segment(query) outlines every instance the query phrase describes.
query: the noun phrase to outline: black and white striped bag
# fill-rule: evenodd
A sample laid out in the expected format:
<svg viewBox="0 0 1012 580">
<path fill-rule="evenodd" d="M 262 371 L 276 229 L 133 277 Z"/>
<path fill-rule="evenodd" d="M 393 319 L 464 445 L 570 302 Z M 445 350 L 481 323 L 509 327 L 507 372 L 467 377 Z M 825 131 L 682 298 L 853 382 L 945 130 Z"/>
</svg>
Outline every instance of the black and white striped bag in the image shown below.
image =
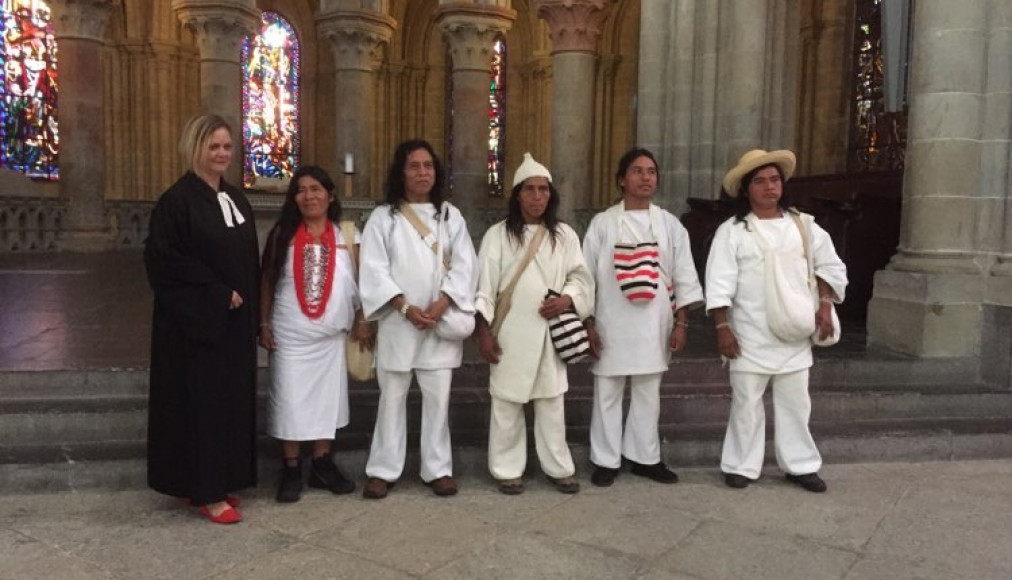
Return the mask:
<svg viewBox="0 0 1012 580">
<path fill-rule="evenodd" d="M 562 360 L 568 364 L 579 363 L 592 358 L 589 337 L 586 329 L 574 309 L 570 308 L 558 316 L 548 320 L 550 334 L 554 348 Z M 545 299 L 561 296 L 556 292 L 549 289 Z"/>
</svg>

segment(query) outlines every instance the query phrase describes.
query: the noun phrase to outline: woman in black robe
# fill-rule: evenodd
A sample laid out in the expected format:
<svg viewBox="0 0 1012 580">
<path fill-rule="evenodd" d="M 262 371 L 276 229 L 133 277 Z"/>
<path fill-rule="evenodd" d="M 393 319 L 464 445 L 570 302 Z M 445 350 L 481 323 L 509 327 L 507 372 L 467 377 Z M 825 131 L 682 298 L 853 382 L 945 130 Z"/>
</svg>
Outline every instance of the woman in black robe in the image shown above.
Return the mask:
<svg viewBox="0 0 1012 580">
<path fill-rule="evenodd" d="M 152 212 L 144 256 L 148 277 L 154 292 L 148 437 L 148 483 L 154 490 L 179 498 L 200 508 L 200 513 L 215 523 L 239 522 L 238 500 L 227 493 L 256 485 L 255 406 L 256 382 L 256 338 L 258 327 L 258 248 L 253 210 L 242 192 L 224 181 L 223 176 L 232 158 L 232 131 L 226 122 L 215 114 L 194 117 L 185 127 L 179 150 L 192 168 L 163 194 Z"/>
</svg>

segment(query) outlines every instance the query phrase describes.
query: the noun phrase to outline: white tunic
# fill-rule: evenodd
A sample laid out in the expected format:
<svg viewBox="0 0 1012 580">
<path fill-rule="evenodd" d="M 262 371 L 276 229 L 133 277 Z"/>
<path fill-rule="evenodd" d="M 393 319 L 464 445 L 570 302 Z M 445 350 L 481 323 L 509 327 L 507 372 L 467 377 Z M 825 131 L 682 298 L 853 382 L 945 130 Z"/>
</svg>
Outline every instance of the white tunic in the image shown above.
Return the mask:
<svg viewBox="0 0 1012 580">
<path fill-rule="evenodd" d="M 347 332 L 352 326 L 359 299 L 350 257 L 339 228 L 335 227 L 338 244 L 330 296 L 323 314 L 318 319 L 310 319 L 302 311 L 297 298 L 293 275 L 294 248 L 289 246 L 285 265 L 277 282 L 271 316 L 271 327 L 278 347 L 270 355 L 271 387 L 268 396 L 268 433 L 275 438 L 294 441 L 333 439 L 336 430 L 347 425 L 349 421 L 345 343 Z"/>
<path fill-rule="evenodd" d="M 789 373 L 808 368 L 812 365 L 811 342 L 807 339 L 792 343 L 782 341 L 770 331 L 766 320 L 764 258 L 754 232 L 746 229 L 745 223 L 731 218 L 718 227 L 711 246 L 706 271 L 707 310 L 729 306 L 728 317 L 742 354 L 730 362 L 731 371 L 771 374 Z M 801 214 L 809 225 L 812 237 L 812 252 L 816 276 L 829 284 L 835 294 L 834 301 L 842 303 L 847 282 L 846 267 L 837 254 L 828 233 L 815 223 L 811 215 Z M 791 217 L 784 216 L 776 219 L 756 220 L 766 238 L 776 247 L 795 256 L 800 263 L 805 261 L 800 231 Z"/>
<path fill-rule="evenodd" d="M 593 314 L 594 289 L 592 277 L 585 265 L 578 235 L 567 224 L 559 224 L 560 236 L 553 247 L 551 234 L 546 235 L 533 259 L 521 275 L 515 287 L 508 313 L 503 320 L 498 339 L 502 352 L 500 363 L 490 365 L 490 393 L 497 398 L 522 404 L 536 398 L 549 398 L 559 396 L 568 390 L 566 365 L 557 355 L 550 338 L 547 321 L 537 312 L 549 289 L 571 297 L 574 307 L 581 319 Z M 504 221 L 492 226 L 483 237 L 479 254 L 479 283 L 475 307 L 491 325 L 496 316 L 495 303 L 502 290 L 512 280 L 534 234 L 541 226 L 525 226 L 522 246 L 509 236 Z"/>
<path fill-rule="evenodd" d="M 623 201 L 593 217 L 584 240 L 584 256 L 596 282 L 596 328 L 603 346 L 601 358 L 593 364 L 591 370 L 595 375 L 612 376 L 661 373 L 667 370 L 670 358 L 669 341 L 674 321 L 669 298 L 663 285 L 654 299 L 645 304 L 634 304 L 624 297 L 617 281 L 613 261 L 615 243 L 657 241 L 663 276 L 674 279 L 676 308 L 691 307 L 702 302 L 704 298 L 692 258 L 688 233 L 674 215 L 652 204 L 649 210 L 640 210 L 641 217 L 635 217 L 636 212 L 625 212 Z"/>
<path fill-rule="evenodd" d="M 376 369 L 399 372 L 405 372 L 415 369 L 444 369 L 460 367 L 464 344 L 460 341 L 443 340 L 431 330 L 419 331 L 402 315 L 391 308 L 389 302 L 399 294 L 403 294 L 408 303 L 423 309 L 428 307 L 442 290 L 463 312 L 474 313 L 474 294 L 477 283 L 476 255 L 462 215 L 455 207 L 449 205 L 449 216 L 441 234 L 450 265 L 445 277 L 431 248 L 422 238 L 417 231 L 399 211 L 391 215 L 390 205 L 382 205 L 373 210 L 365 227 L 361 249 L 360 287 L 364 312 L 368 320 L 379 320 L 376 355 Z M 433 204 L 412 204 L 412 208 L 433 233 L 438 233 Z"/>
</svg>

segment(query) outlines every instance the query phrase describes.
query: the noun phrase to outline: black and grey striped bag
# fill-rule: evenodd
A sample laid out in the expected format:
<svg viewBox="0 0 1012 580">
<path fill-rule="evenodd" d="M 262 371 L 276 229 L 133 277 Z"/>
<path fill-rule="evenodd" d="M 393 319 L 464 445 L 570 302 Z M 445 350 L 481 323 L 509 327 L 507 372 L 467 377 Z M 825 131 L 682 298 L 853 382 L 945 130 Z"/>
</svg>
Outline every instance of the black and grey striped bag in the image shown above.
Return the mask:
<svg viewBox="0 0 1012 580">
<path fill-rule="evenodd" d="M 588 334 L 583 324 L 574 309 L 570 308 L 558 316 L 548 320 L 550 334 L 554 348 L 562 360 L 568 364 L 579 363 L 592 358 Z M 558 297 L 560 294 L 550 289 L 545 298 Z"/>
</svg>

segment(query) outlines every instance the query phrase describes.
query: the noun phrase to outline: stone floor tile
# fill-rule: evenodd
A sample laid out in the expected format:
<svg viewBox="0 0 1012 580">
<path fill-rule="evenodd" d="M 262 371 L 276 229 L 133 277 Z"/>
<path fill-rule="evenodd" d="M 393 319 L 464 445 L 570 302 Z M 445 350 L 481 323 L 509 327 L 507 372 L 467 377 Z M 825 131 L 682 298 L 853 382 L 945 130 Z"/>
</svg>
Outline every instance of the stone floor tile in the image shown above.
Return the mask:
<svg viewBox="0 0 1012 580">
<path fill-rule="evenodd" d="M 303 542 L 329 549 L 342 551 L 413 574 L 422 575 L 492 543 L 497 533 L 496 526 L 479 518 L 463 509 L 455 509 L 453 505 L 459 498 L 443 498 L 433 495 L 427 488 L 404 490 L 401 484 L 384 500 L 355 499 L 367 506 L 358 516 L 333 527 L 304 537 Z"/>
<path fill-rule="evenodd" d="M 615 580 L 636 578 L 646 570 L 646 563 L 642 560 L 582 545 L 563 542 L 551 537 L 538 534 L 504 533 L 487 546 L 461 558 L 427 575 L 426 579 L 441 580 L 466 580 L 480 578 L 484 580 L 505 579 L 604 579 Z"/>
<path fill-rule="evenodd" d="M 818 544 L 802 538 L 756 532 L 734 524 L 719 522 L 705 522 L 674 549 L 655 562 L 654 567 L 677 573 L 687 574 L 708 580 L 738 580 L 748 578 L 766 578 L 782 580 L 827 580 L 842 579 L 857 558 L 857 554 Z"/>
<path fill-rule="evenodd" d="M 979 475 L 963 481 L 916 481 L 891 512 L 887 514 L 875 535 L 867 542 L 866 551 L 870 555 L 936 563 L 957 569 L 967 578 L 1012 578 L 1012 553 L 1009 535 L 1012 528 L 1012 512 L 1007 496 L 1012 480 L 1008 475 L 1000 474 L 991 476 Z"/>
<path fill-rule="evenodd" d="M 786 481 L 781 473 L 767 474 L 744 490 L 737 490 L 722 486 L 720 493 L 725 498 L 720 508 L 711 513 L 713 518 L 737 526 L 756 531 L 784 537 L 801 536 L 817 542 L 851 550 L 860 548 L 873 536 L 884 515 L 902 496 L 904 485 L 900 481 L 877 478 L 853 478 L 846 481 L 834 480 L 831 471 L 826 471 L 824 475 L 830 490 L 824 494 L 814 494 Z"/>
<path fill-rule="evenodd" d="M 312 580 L 395 580 L 408 579 L 414 577 L 402 572 L 344 553 L 330 551 L 302 543 L 298 543 L 267 555 L 242 563 L 224 573 L 214 576 L 207 580 L 277 580 L 281 579 Z"/>
<path fill-rule="evenodd" d="M 306 488 L 299 502 L 292 504 L 277 503 L 272 497 L 262 497 L 250 502 L 248 507 L 244 506 L 243 514 L 252 523 L 285 534 L 301 538 L 342 523 L 359 516 L 371 507 L 361 500 L 357 494 L 337 496 L 325 490 L 318 490 Z"/>
<path fill-rule="evenodd" d="M 657 502 L 627 498 L 616 489 L 614 494 L 605 501 L 589 496 L 582 498 L 577 497 L 544 513 L 529 526 L 531 530 L 569 541 L 612 550 L 635 556 L 650 558 L 666 552 L 691 533 L 700 523 L 700 518 L 689 513 L 671 509 L 660 509 Z M 669 492 L 656 488 L 656 492 Z"/>
<path fill-rule="evenodd" d="M 874 556 L 861 558 L 848 573 L 844 580 L 967 580 L 967 575 L 943 563 L 936 562 L 912 561 L 891 556 L 886 557 Z M 1007 576 L 997 578 L 993 580 L 1004 580 Z"/>
<path fill-rule="evenodd" d="M 242 562 L 279 550 L 293 543 L 292 538 L 247 522 L 229 526 L 211 524 L 193 510 L 181 510 L 137 511 L 86 512 L 70 519 L 57 511 L 28 518 L 13 518 L 10 528 L 54 547 L 59 551 L 87 561 L 117 576 L 134 580 L 163 578 L 170 579 L 182 578 L 201 579 L 230 569 Z"/>
<path fill-rule="evenodd" d="M 452 509 L 467 513 L 480 520 L 505 528 L 526 528 L 534 520 L 543 514 L 565 503 L 577 500 L 583 492 L 574 496 L 558 493 L 547 481 L 544 485 L 530 477 L 525 480 L 525 493 L 515 496 L 509 496 L 499 493 L 493 481 L 482 478 L 469 483 L 452 502 Z"/>
<path fill-rule="evenodd" d="M 114 580 L 113 575 L 79 558 L 60 553 L 47 544 L 13 531 L 0 529 L 0 562 L 0 580 L 20 580 L 30 578 L 36 580 Z"/>
</svg>

